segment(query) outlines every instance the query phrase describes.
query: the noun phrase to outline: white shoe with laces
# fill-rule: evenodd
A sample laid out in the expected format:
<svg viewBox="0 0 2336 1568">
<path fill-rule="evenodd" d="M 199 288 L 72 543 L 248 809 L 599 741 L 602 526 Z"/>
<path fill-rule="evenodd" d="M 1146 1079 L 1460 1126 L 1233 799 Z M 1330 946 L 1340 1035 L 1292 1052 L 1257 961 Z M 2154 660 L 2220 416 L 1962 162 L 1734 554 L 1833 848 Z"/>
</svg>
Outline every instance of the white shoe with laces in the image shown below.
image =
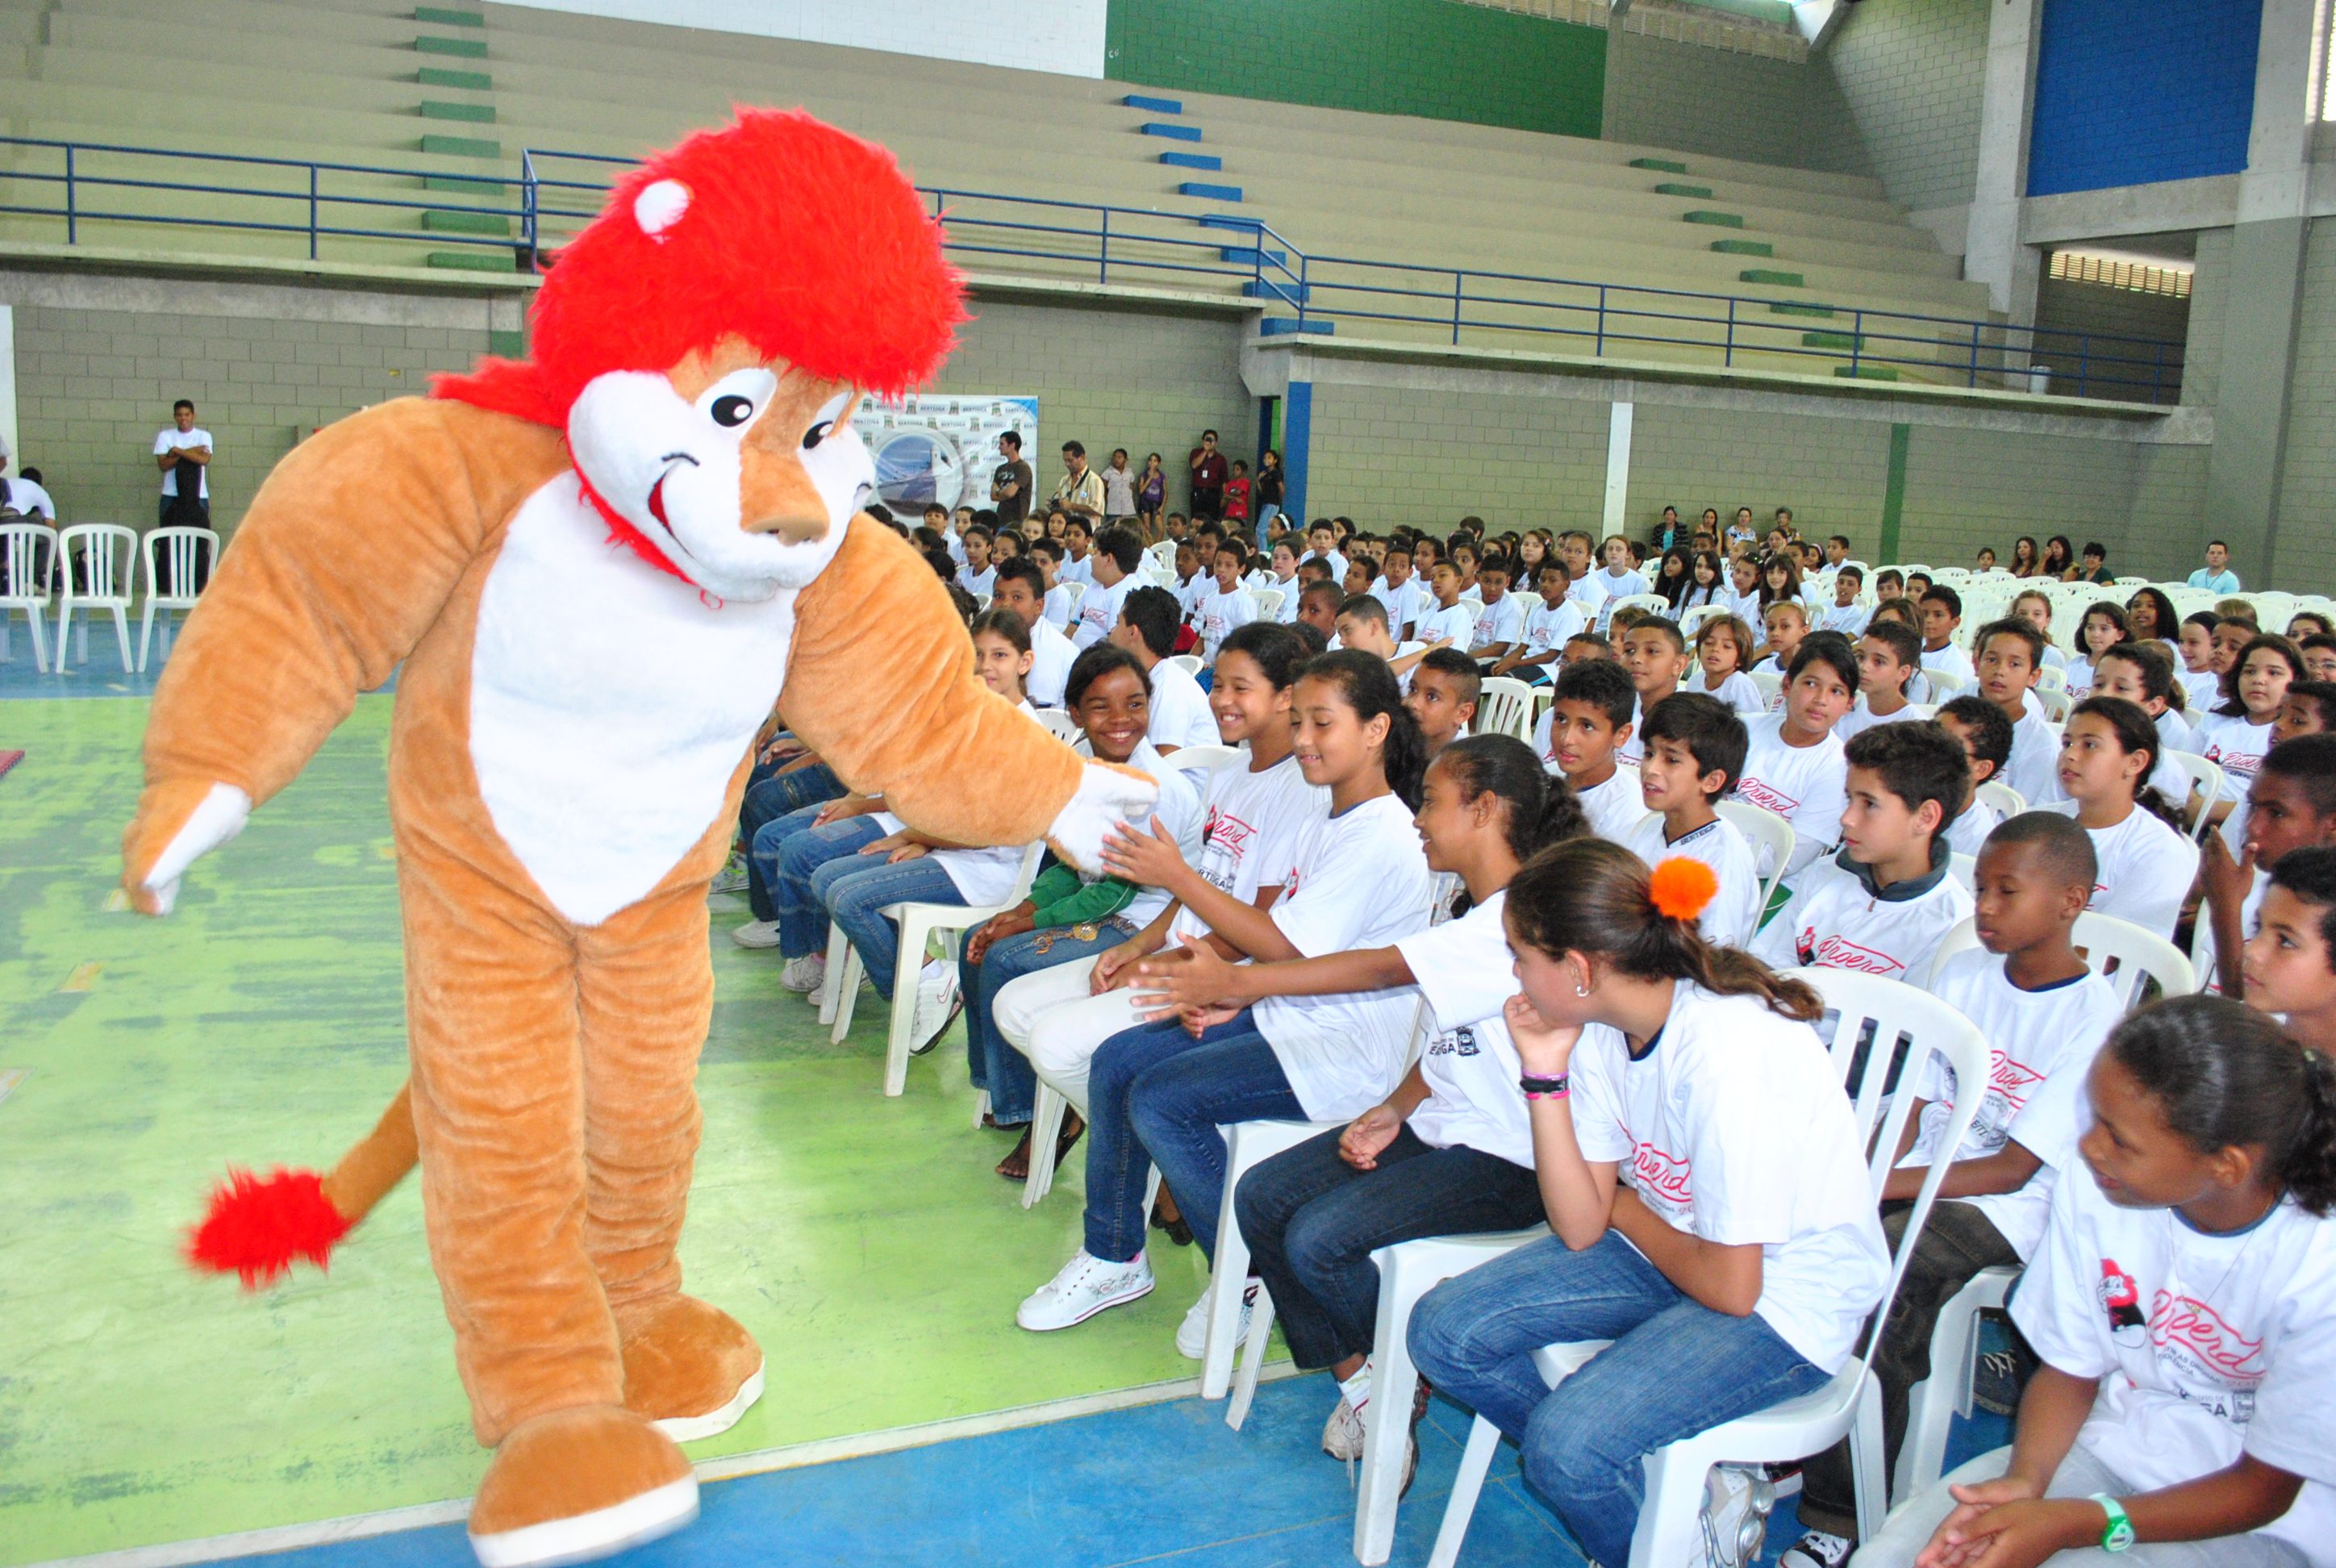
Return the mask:
<svg viewBox="0 0 2336 1568">
<path fill-rule="evenodd" d="M 778 947 L 780 940 L 779 926 L 775 920 L 752 920 L 733 929 L 731 935 L 735 943 L 744 949 L 764 950 Z"/>
<path fill-rule="evenodd" d="M 1200 1360 L 1205 1357 L 1210 1291 L 1205 1290 L 1180 1323 L 1175 1340 L 1176 1349 L 1188 1359 Z M 1245 1341 L 1251 1328 L 1260 1281 L 1253 1277 L 1246 1281 L 1235 1335 L 1236 1347 Z"/>
<path fill-rule="evenodd" d="M 1779 1559 L 1778 1568 L 1844 1568 L 1855 1548 L 1855 1543 L 1844 1537 L 1819 1531 L 1809 1531 L 1793 1546 L 1787 1549 Z"/>
<path fill-rule="evenodd" d="M 1156 1281 L 1144 1256 L 1125 1263 L 1097 1259 L 1082 1248 L 1048 1283 L 1028 1296 L 1017 1310 L 1016 1321 L 1025 1330 L 1045 1332 L 1069 1328 L 1104 1310 L 1138 1300 L 1151 1292 Z"/>
<path fill-rule="evenodd" d="M 722 870 L 712 879 L 709 890 L 713 894 L 735 894 L 747 891 L 749 885 L 749 874 L 744 856 L 735 852 Z"/>
<path fill-rule="evenodd" d="M 1367 1433 L 1362 1412 L 1355 1408 L 1342 1392 L 1325 1424 L 1321 1437 L 1321 1450 L 1329 1456 L 1346 1463 L 1358 1462 L 1363 1456 Z"/>
<path fill-rule="evenodd" d="M 912 1055 L 922 1056 L 932 1050 L 961 1009 L 959 968 L 955 962 L 946 959 L 929 959 L 920 975 L 910 1036 Z"/>
<path fill-rule="evenodd" d="M 1689 1568 L 1753 1568 L 1765 1543 L 1767 1520 L 1775 1506 L 1776 1492 L 1762 1466 L 1714 1465 L 1706 1475 L 1701 1537 Z"/>
<path fill-rule="evenodd" d="M 811 953 L 788 960 L 780 976 L 780 982 L 784 989 L 799 993 L 816 993 L 825 979 L 826 959 L 823 953 Z"/>
</svg>

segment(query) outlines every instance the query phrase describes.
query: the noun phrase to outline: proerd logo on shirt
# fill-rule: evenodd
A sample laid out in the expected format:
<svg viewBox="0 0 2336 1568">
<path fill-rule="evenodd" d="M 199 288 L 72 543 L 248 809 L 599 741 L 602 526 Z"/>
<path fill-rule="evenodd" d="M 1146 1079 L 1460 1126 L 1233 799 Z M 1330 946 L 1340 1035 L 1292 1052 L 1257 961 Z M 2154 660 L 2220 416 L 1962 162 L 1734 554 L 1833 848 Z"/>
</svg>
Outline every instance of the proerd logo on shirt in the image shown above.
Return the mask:
<svg viewBox="0 0 2336 1568">
<path fill-rule="evenodd" d="M 1473 1028 L 1463 1026 L 1438 1035 L 1428 1046 L 1426 1055 L 1433 1056 L 1476 1057 L 1481 1052 Z"/>
<path fill-rule="evenodd" d="M 1810 947 L 1815 935 L 1813 928 L 1805 930 L 1797 946 L 1804 963 L 1884 976 L 1901 972 L 1904 965 L 1891 956 L 1859 945 L 1836 933 Z"/>
<path fill-rule="evenodd" d="M 2195 1359 L 2207 1374 L 2234 1384 L 2253 1385 L 2263 1378 L 2262 1340 L 2248 1339 L 2222 1320 L 2208 1305 L 2195 1299 L 2160 1290 L 2155 1295 L 2148 1320 L 2150 1339 L 2164 1352 L 2186 1353 L 2185 1359 Z"/>
<path fill-rule="evenodd" d="M 2111 1339 L 2118 1345 L 2137 1349 L 2147 1338 L 2147 1323 L 2139 1307 L 2136 1283 L 2113 1258 L 2100 1259 L 2101 1279 L 2096 1290 L 2107 1314 Z"/>
<path fill-rule="evenodd" d="M 1220 847 L 1237 862 L 1241 859 L 1255 831 L 1252 825 L 1213 804 L 1209 809 L 1204 825 L 1203 842 Z"/>
<path fill-rule="evenodd" d="M 1785 794 L 1757 779 L 1748 776 L 1739 778 L 1736 791 L 1737 796 L 1781 815 L 1789 816 L 1800 803 L 1798 798 Z"/>
<path fill-rule="evenodd" d="M 1642 1141 L 1637 1146 L 1632 1158 L 1632 1184 L 1642 1192 L 1655 1195 L 1674 1207 L 1689 1207 L 1693 1201 L 1691 1162 L 1687 1158 L 1671 1154 Z"/>
</svg>

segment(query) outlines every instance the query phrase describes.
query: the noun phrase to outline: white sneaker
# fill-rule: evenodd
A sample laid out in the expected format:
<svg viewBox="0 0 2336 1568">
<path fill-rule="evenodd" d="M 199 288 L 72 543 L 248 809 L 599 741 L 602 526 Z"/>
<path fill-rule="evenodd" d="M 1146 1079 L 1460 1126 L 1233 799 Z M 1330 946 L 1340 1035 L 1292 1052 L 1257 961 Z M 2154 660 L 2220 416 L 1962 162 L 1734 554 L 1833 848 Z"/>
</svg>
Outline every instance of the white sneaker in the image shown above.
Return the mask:
<svg viewBox="0 0 2336 1568">
<path fill-rule="evenodd" d="M 1175 1344 L 1179 1352 L 1188 1359 L 1200 1360 L 1205 1357 L 1210 1292 L 1205 1289 L 1201 1297 L 1186 1313 L 1176 1334 Z M 1234 1339 L 1236 1348 L 1245 1341 L 1251 1328 L 1257 1299 L 1261 1281 L 1252 1277 L 1245 1282 Z"/>
<path fill-rule="evenodd" d="M 722 870 L 712 880 L 709 891 L 718 894 L 735 894 L 746 891 L 749 886 L 749 876 L 744 855 L 734 852 Z"/>
<path fill-rule="evenodd" d="M 1787 1549 L 1779 1559 L 1778 1568 L 1844 1568 L 1855 1548 L 1855 1542 L 1825 1532 L 1809 1531 L 1794 1546 Z"/>
<path fill-rule="evenodd" d="M 1750 1568 L 1759 1558 L 1765 1541 L 1768 1518 L 1775 1506 L 1776 1492 L 1762 1466 L 1714 1465 L 1707 1474 L 1700 1542 L 1689 1561 L 1690 1568 Z"/>
<path fill-rule="evenodd" d="M 760 950 L 776 948 L 780 941 L 779 925 L 775 920 L 752 920 L 733 929 L 731 935 L 735 943 L 743 948 Z"/>
<path fill-rule="evenodd" d="M 911 1055 L 921 1056 L 932 1050 L 961 1009 L 959 967 L 948 959 L 932 959 L 925 963 L 919 979 L 916 1006 L 911 1025 Z"/>
<path fill-rule="evenodd" d="M 1044 1332 L 1068 1328 L 1110 1308 L 1131 1302 L 1151 1293 L 1155 1282 L 1147 1261 L 1141 1256 L 1130 1262 L 1112 1262 L 1095 1258 L 1082 1248 L 1054 1279 L 1027 1298 L 1017 1310 L 1016 1323 L 1026 1330 Z"/>
<path fill-rule="evenodd" d="M 1322 1451 L 1333 1458 L 1350 1463 L 1361 1459 L 1365 1449 L 1366 1429 L 1363 1414 L 1353 1407 L 1342 1391 L 1323 1429 L 1321 1442 Z"/>
<path fill-rule="evenodd" d="M 811 993 L 818 991 L 825 979 L 826 959 L 824 953 L 811 953 L 788 960 L 780 976 L 780 982 L 784 989 L 793 992 Z"/>
</svg>

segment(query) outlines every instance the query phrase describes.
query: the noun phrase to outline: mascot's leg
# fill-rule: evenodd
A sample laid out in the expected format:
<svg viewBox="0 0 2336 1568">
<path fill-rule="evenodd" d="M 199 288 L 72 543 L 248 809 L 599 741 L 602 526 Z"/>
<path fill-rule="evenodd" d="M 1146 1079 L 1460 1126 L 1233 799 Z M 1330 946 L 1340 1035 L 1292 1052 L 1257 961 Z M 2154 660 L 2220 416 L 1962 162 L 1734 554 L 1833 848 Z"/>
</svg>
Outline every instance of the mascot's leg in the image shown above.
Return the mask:
<svg viewBox="0 0 2336 1568">
<path fill-rule="evenodd" d="M 617 1326 L 586 1244 L 585 1076 L 574 930 L 525 894 L 417 833 L 401 833 L 400 879 L 405 924 L 412 1101 L 429 1240 L 480 1441 L 497 1449 L 470 1514 L 470 1539 L 485 1568 L 521 1568 L 600 1556 L 686 1524 L 696 1513 L 696 1480 L 677 1446 L 647 1419 L 625 1409 Z"/>
<path fill-rule="evenodd" d="M 693 1076 L 710 1018 L 713 987 L 703 881 L 667 887 L 577 936 L 583 1045 L 588 1190 L 584 1242 L 615 1317 L 621 1342 L 627 1407 L 650 1417 L 679 1442 L 711 1437 L 733 1425 L 763 1392 L 763 1352 L 742 1326 L 715 1307 L 681 1293 L 676 1252 L 701 1123 Z"/>
</svg>

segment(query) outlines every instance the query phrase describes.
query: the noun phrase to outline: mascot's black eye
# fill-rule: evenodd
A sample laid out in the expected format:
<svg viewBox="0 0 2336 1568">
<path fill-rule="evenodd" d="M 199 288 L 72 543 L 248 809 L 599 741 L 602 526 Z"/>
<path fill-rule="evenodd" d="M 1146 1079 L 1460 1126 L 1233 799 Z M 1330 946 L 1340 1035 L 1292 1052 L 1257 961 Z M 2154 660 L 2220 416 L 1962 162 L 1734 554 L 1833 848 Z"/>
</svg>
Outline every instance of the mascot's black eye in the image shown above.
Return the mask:
<svg viewBox="0 0 2336 1568">
<path fill-rule="evenodd" d="M 734 428 L 742 425 L 751 418 L 754 411 L 754 406 L 751 400 L 743 396 L 733 394 L 717 398 L 712 405 L 710 412 L 715 422 L 723 426 Z"/>
<path fill-rule="evenodd" d="M 803 435 L 802 444 L 805 450 L 816 448 L 831 430 L 832 421 L 819 421 L 810 427 Z"/>
</svg>

